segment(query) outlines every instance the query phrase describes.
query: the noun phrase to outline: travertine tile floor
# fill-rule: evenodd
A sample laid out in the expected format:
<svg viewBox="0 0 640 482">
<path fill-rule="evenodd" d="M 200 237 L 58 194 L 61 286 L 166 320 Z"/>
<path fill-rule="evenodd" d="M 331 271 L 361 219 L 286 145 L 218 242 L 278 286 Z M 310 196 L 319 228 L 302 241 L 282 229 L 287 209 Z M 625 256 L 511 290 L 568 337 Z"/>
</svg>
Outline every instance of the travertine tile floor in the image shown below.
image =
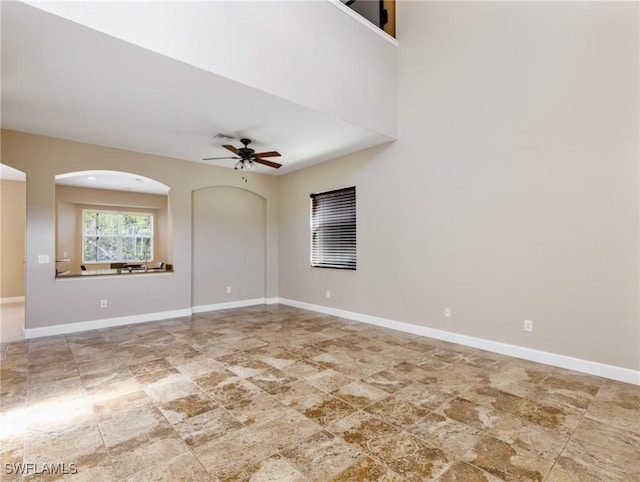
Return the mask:
<svg viewBox="0 0 640 482">
<path fill-rule="evenodd" d="M 58 477 L 35 474 L 48 464 L 75 464 L 78 474 L 62 476 L 73 481 L 115 480 L 350 481 L 434 480 L 445 481 L 640 481 L 640 391 L 638 387 L 285 306 L 273 305 L 214 312 L 186 318 L 115 328 L 3 345 L 1 382 L 2 480 L 49 480 Z M 20 463 L 34 464 L 25 476 L 8 473 Z"/>
<path fill-rule="evenodd" d="M 14 302 L 10 303 L 0 304 L 0 345 L 9 342 L 19 341 L 23 339 L 24 321 L 24 302 Z"/>
</svg>

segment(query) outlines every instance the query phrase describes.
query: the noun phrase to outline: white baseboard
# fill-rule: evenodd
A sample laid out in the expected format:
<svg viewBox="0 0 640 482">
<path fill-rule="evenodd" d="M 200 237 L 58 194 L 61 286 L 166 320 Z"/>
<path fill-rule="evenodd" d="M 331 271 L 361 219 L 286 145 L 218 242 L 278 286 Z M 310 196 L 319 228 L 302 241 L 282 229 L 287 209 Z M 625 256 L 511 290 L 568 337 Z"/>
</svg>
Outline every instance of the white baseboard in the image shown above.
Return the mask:
<svg viewBox="0 0 640 482">
<path fill-rule="evenodd" d="M 12 297 L 0 298 L 0 304 L 5 304 L 22 302 L 26 301 L 24 296 L 20 296 L 18 297 Z"/>
<path fill-rule="evenodd" d="M 234 308 L 238 308 L 257 305 L 264 304 L 268 301 L 264 298 L 257 298 L 255 299 L 241 300 L 235 301 L 204 305 L 193 306 L 192 309 L 193 313 L 199 313 L 211 311 L 215 311 Z"/>
<path fill-rule="evenodd" d="M 484 350 L 590 374 L 628 383 L 640 385 L 640 371 L 538 350 L 450 332 L 349 311 L 282 298 L 261 298 L 222 303 L 195 306 L 190 309 L 185 309 L 73 323 L 36 328 L 24 329 L 24 338 L 28 339 L 86 331 L 187 316 L 197 313 L 265 304 L 274 304 L 278 303 L 375 325 Z"/>
<path fill-rule="evenodd" d="M 24 338 L 28 339 L 72 333 L 113 327 L 181 317 L 192 315 L 191 309 L 176 310 L 136 315 L 72 323 L 36 328 L 29 328 L 24 330 Z"/>
<path fill-rule="evenodd" d="M 194 313 L 198 313 L 265 304 L 274 304 L 279 302 L 278 298 L 259 298 L 255 299 L 243 300 L 231 302 L 195 306 L 191 308 L 170 311 L 95 320 L 35 328 L 24 329 L 24 338 L 29 339 L 66 334 L 133 324 L 190 316 Z"/>
<path fill-rule="evenodd" d="M 277 302 L 287 305 L 362 322 L 462 345 L 563 368 L 577 371 L 623 382 L 640 385 L 640 371 L 625 368 L 572 357 L 504 343 L 435 329 L 363 314 L 283 298 L 279 298 Z"/>
</svg>

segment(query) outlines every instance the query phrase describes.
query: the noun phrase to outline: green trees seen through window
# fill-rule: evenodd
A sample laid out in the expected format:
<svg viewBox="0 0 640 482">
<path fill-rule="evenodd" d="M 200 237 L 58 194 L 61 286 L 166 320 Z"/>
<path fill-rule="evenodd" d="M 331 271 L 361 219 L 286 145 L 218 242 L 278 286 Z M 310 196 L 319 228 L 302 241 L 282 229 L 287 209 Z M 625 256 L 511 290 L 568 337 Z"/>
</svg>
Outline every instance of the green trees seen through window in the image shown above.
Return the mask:
<svg viewBox="0 0 640 482">
<path fill-rule="evenodd" d="M 83 263 L 100 262 L 116 262 L 145 261 L 153 259 L 153 215 L 140 213 L 123 213 L 104 211 L 94 211 L 84 210 L 82 218 L 82 229 L 83 237 L 82 241 Z"/>
</svg>

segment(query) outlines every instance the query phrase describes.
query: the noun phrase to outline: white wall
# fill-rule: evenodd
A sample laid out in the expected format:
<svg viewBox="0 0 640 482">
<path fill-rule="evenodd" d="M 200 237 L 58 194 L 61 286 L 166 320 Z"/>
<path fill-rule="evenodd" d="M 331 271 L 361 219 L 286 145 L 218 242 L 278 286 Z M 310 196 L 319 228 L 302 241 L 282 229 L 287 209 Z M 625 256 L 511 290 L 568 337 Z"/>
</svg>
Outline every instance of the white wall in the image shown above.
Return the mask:
<svg viewBox="0 0 640 482">
<path fill-rule="evenodd" d="M 325 0 L 317 1 L 268 1 L 148 2 L 26 2 L 41 9 L 150 50 L 274 95 L 311 109 L 391 137 L 396 135 L 396 46 Z"/>
<path fill-rule="evenodd" d="M 193 306 L 199 307 L 215 304 L 265 298 L 266 205 L 266 200 L 250 191 L 233 187 L 215 186 L 196 190 L 193 194 L 193 285 Z M 227 287 L 231 287 L 231 293 L 227 293 Z"/>
<path fill-rule="evenodd" d="M 640 368 L 639 254 L 639 38 L 638 3 L 438 2 L 397 2 L 399 51 L 399 139 L 392 145 L 373 149 L 284 176 L 280 188 L 280 297 L 287 298 L 636 370 Z M 348 186 L 357 185 L 358 270 L 354 272 L 309 269 L 308 193 Z M 524 319 L 534 320 L 534 332 L 523 332 Z M 453 318 L 444 318 L 444 307 L 452 308 Z M 323 298 L 326 289 L 331 289 L 331 299 Z"/>
</svg>

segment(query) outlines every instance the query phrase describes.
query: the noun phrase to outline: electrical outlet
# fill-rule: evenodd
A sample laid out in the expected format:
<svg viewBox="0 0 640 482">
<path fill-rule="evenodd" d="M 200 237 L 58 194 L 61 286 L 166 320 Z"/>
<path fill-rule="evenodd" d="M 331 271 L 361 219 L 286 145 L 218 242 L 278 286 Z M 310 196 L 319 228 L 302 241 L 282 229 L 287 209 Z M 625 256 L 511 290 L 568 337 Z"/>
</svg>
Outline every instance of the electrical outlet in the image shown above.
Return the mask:
<svg viewBox="0 0 640 482">
<path fill-rule="evenodd" d="M 108 305 L 107 300 L 108 299 L 104 299 L 100 300 L 100 307 L 103 308 L 107 308 Z"/>
<path fill-rule="evenodd" d="M 445 308 L 444 311 L 444 316 L 447 318 L 451 318 L 452 314 L 451 309 L 449 308 Z"/>
<path fill-rule="evenodd" d="M 325 295 L 326 298 L 330 298 L 331 296 L 331 294 L 330 290 L 326 290 Z"/>
<path fill-rule="evenodd" d="M 533 321 L 531 320 L 524 320 L 524 330 L 528 332 L 532 332 L 533 328 Z"/>
<path fill-rule="evenodd" d="M 231 286 L 227 286 L 226 291 L 227 294 L 231 294 L 232 291 Z"/>
</svg>

